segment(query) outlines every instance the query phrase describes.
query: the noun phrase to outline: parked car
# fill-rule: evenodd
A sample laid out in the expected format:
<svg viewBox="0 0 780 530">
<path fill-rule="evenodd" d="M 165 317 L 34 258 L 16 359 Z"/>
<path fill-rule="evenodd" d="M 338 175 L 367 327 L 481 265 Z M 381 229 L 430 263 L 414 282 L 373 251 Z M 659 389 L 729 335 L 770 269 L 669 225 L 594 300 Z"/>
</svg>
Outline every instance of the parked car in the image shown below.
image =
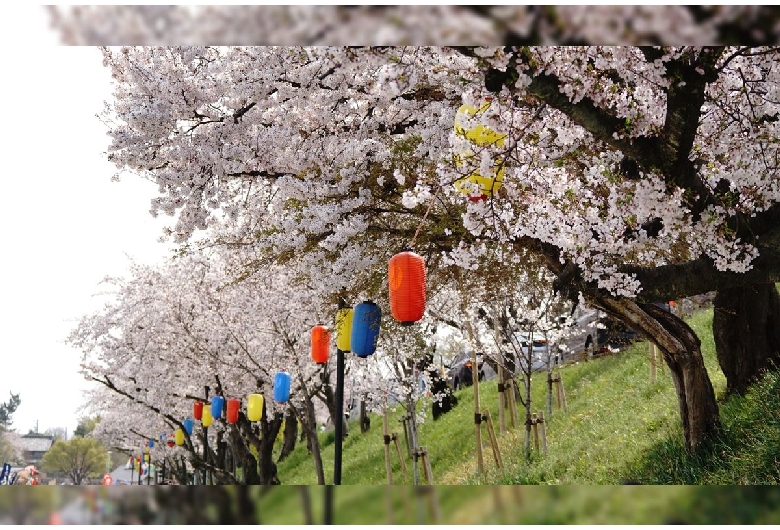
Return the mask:
<svg viewBox="0 0 780 530">
<path fill-rule="evenodd" d="M 621 322 L 591 308 L 577 308 L 574 315 L 575 319 L 570 335 L 563 341 L 565 345 L 568 356 L 576 356 L 588 352 L 595 354 L 614 352 L 620 351 L 640 338 L 639 334 Z"/>
<path fill-rule="evenodd" d="M 447 378 L 453 389 L 458 390 L 462 388 L 473 384 L 471 352 L 464 351 L 457 355 L 447 371 Z M 484 363 L 480 354 L 477 357 L 478 375 L 479 381 L 485 380 Z"/>
<path fill-rule="evenodd" d="M 546 371 L 548 364 L 548 355 L 553 366 L 557 364 L 561 361 L 561 352 L 560 348 L 554 345 L 550 345 L 549 350 L 547 341 L 541 333 L 533 333 L 533 345 L 531 351 L 531 371 Z M 525 333 L 521 333 L 516 335 L 522 349 L 522 354 L 521 359 L 527 359 L 528 346 L 531 341 L 531 336 Z M 519 368 L 523 368 L 523 360 Z M 522 372 L 524 370 L 518 370 L 516 373 Z"/>
</svg>

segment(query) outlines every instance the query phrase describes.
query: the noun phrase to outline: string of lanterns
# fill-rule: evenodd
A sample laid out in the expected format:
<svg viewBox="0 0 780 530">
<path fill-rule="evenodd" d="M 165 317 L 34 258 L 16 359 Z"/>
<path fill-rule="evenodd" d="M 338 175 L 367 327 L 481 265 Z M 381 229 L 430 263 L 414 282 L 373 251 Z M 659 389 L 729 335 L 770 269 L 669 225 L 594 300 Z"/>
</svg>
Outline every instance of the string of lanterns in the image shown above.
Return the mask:
<svg viewBox="0 0 780 530">
<path fill-rule="evenodd" d="M 409 245 L 393 256 L 388 263 L 388 280 L 390 311 L 393 318 L 403 326 L 410 326 L 422 319 L 425 311 L 427 273 L 424 259 L 410 249 L 427 217 L 436 195 L 434 195 L 428 208 Z M 351 352 L 361 358 L 366 358 L 375 353 L 381 326 L 381 309 L 371 299 L 357 304 L 354 308 L 342 307 L 343 301 L 336 315 L 336 345 L 339 355 L 340 367 L 343 362 L 342 352 Z M 484 113 L 489 109 L 493 98 L 487 98 L 478 108 L 470 105 L 462 105 L 456 113 L 454 127 L 456 134 L 478 147 L 503 146 L 507 135 L 480 124 L 467 129 L 463 126 L 463 121 Z M 456 189 L 473 201 L 481 201 L 492 197 L 502 186 L 504 174 L 503 163 L 494 162 L 490 173 L 484 176 L 475 170 L 453 184 Z M 209 427 L 214 421 L 222 418 L 225 399 L 221 396 L 213 396 L 209 405 L 199 400 L 193 404 L 193 417 L 183 420 L 183 429 L 176 429 L 172 439 L 168 435 L 167 442 L 168 447 L 184 445 L 184 432 L 191 436 L 195 420 L 201 421 L 203 428 Z M 328 363 L 332 334 L 327 326 L 319 324 L 311 329 L 311 357 L 316 364 L 321 365 Z M 280 404 L 287 403 L 290 398 L 291 376 L 286 370 L 275 373 L 273 384 L 273 401 Z M 264 397 L 256 393 L 248 395 L 246 417 L 251 422 L 261 421 L 263 414 Z M 227 401 L 225 421 L 234 425 L 238 420 L 242 400 L 230 397 Z M 461 166 L 476 155 L 469 149 L 454 157 L 456 165 Z M 480 195 L 474 195 L 475 186 L 479 191 Z M 154 442 L 150 440 L 149 447 L 153 447 Z M 160 436 L 161 443 L 165 435 Z"/>
<path fill-rule="evenodd" d="M 401 252 L 391 258 L 388 265 L 391 313 L 394 319 L 407 327 L 423 317 L 426 300 L 426 270 L 423 258 L 405 247 Z M 354 309 L 346 308 L 338 310 L 336 321 L 336 346 L 343 351 L 350 351 L 359 357 L 365 358 L 375 353 L 381 326 L 381 310 L 375 302 L 369 300 L 357 304 Z M 192 435 L 195 420 L 201 421 L 204 427 L 209 427 L 213 421 L 221 419 L 224 411 L 226 423 L 235 424 L 238 420 L 242 400 L 235 398 L 225 399 L 219 395 L 211 397 L 210 405 L 198 400 L 193 403 L 193 416 L 183 420 L 183 429 L 176 429 L 174 436 L 174 445 L 184 445 L 184 431 Z M 311 331 L 311 357 L 316 364 L 326 364 L 329 358 L 331 339 L 330 329 L 323 325 L 315 325 Z M 290 400 L 291 378 L 289 372 L 281 371 L 275 374 L 273 385 L 273 401 L 283 404 Z M 250 394 L 247 400 L 247 419 L 252 422 L 261 421 L 264 403 L 262 394 Z"/>
<path fill-rule="evenodd" d="M 422 319 L 426 305 L 426 268 L 424 259 L 406 246 L 388 261 L 388 281 L 391 316 L 403 326 L 409 326 Z M 365 358 L 375 353 L 381 326 L 381 310 L 377 304 L 369 300 L 358 304 L 353 308 L 343 308 L 338 310 L 336 318 L 336 345 L 339 351 L 355 353 L 358 357 Z M 507 135 L 480 124 L 467 129 L 462 124 L 464 118 L 471 118 L 487 111 L 492 103 L 492 98 L 487 98 L 479 108 L 463 104 L 456 113 L 454 128 L 458 135 L 481 147 L 492 145 L 503 146 Z M 484 200 L 492 196 L 502 186 L 504 171 L 503 165 L 496 164 L 492 173 L 486 177 L 474 170 L 468 176 L 455 182 L 456 189 L 473 200 Z M 329 358 L 331 336 L 329 328 L 319 323 L 311 329 L 311 358 L 317 365 L 326 364 Z M 213 396 L 209 405 L 197 400 L 193 407 L 193 417 L 208 428 L 214 419 L 221 419 L 225 401 L 222 396 Z M 290 398 L 291 377 L 288 372 L 280 371 L 275 374 L 273 385 L 273 401 L 284 405 Z M 263 412 L 263 395 L 251 393 L 248 397 L 247 416 L 250 422 L 261 421 Z M 226 422 L 230 424 L 237 423 L 242 400 L 231 398 L 227 400 Z M 455 163 L 460 166 L 475 154 L 466 150 L 462 155 L 456 156 Z M 174 439 L 174 445 L 184 445 L 184 433 L 182 429 L 176 429 Z M 193 428 L 193 418 L 186 418 L 183 423 L 184 428 L 190 436 Z M 478 186 L 481 194 L 477 196 L 472 195 L 474 183 Z M 416 239 L 419 227 L 412 242 Z"/>
</svg>

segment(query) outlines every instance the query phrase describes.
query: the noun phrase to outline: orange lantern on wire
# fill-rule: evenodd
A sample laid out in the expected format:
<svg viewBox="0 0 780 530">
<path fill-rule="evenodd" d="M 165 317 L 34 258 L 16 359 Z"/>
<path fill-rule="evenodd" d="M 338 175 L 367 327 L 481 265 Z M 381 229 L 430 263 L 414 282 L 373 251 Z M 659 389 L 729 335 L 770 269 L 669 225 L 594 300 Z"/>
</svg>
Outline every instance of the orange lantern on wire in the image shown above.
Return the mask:
<svg viewBox="0 0 780 530">
<path fill-rule="evenodd" d="M 390 260 L 388 266 L 389 299 L 392 317 L 403 325 L 410 325 L 422 318 L 425 310 L 426 300 L 426 266 L 423 258 L 405 247 L 401 252 L 393 256 Z"/>
<path fill-rule="evenodd" d="M 311 355 L 314 362 L 318 364 L 323 364 L 327 362 L 329 357 L 330 341 L 330 331 L 325 325 L 317 325 L 312 328 L 311 337 Z"/>
<path fill-rule="evenodd" d="M 226 419 L 228 423 L 233 424 L 237 423 L 238 419 L 241 401 L 236 398 L 231 398 L 227 400 L 227 408 Z"/>
</svg>

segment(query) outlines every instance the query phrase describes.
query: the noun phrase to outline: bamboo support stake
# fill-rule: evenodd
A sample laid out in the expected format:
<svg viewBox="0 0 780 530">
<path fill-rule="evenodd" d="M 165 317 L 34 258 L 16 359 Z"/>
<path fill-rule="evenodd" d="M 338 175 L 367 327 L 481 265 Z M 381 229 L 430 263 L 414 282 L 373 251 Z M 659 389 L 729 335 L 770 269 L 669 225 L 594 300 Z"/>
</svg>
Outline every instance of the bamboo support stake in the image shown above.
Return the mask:
<svg viewBox="0 0 780 530">
<path fill-rule="evenodd" d="M 657 348 L 654 343 L 650 342 L 649 345 L 649 374 L 651 383 L 656 381 L 656 352 Z"/>
<path fill-rule="evenodd" d="M 531 425 L 533 433 L 534 446 L 537 451 L 539 450 L 540 446 L 538 427 L 538 418 L 536 413 L 531 413 Z"/>
<path fill-rule="evenodd" d="M 506 431 L 505 411 L 506 401 L 503 372 L 503 353 L 501 349 L 501 341 L 498 322 L 498 318 L 494 318 L 494 335 L 498 351 L 497 360 L 498 399 L 499 403 L 499 429 L 501 433 L 505 433 Z"/>
<path fill-rule="evenodd" d="M 558 409 L 562 408 L 566 413 L 567 409 L 567 405 L 564 386 L 563 385 L 562 376 L 559 370 L 553 380 L 556 386 L 556 401 Z"/>
<path fill-rule="evenodd" d="M 437 489 L 433 487 L 428 487 L 428 496 L 430 508 L 433 520 L 432 523 L 435 524 L 440 524 L 441 520 L 441 513 L 439 507 Z"/>
<path fill-rule="evenodd" d="M 433 485 L 433 475 L 427 450 L 427 447 L 421 446 L 419 450 L 419 455 L 422 460 L 423 468 L 425 479 L 429 485 Z"/>
<path fill-rule="evenodd" d="M 559 383 L 560 391 L 562 402 L 564 412 L 568 412 L 567 400 L 564 383 L 563 384 L 562 376 L 563 375 L 559 374 Z"/>
<path fill-rule="evenodd" d="M 391 438 L 395 445 L 397 455 L 400 463 L 401 469 L 403 474 L 406 475 L 407 469 L 404 457 L 402 455 L 402 451 L 400 448 L 400 444 L 398 440 L 396 433 L 392 433 Z"/>
<path fill-rule="evenodd" d="M 513 378 L 509 380 L 509 389 L 505 388 L 505 392 L 509 402 L 510 420 L 511 426 L 513 430 L 516 428 L 518 422 L 517 407 L 515 397 L 515 382 Z"/>
<path fill-rule="evenodd" d="M 408 423 L 410 418 L 409 418 L 408 413 L 399 420 L 403 425 L 404 434 L 405 440 L 408 456 L 411 459 L 413 456 L 413 452 L 410 441 L 410 437 L 409 430 L 410 428 Z"/>
<path fill-rule="evenodd" d="M 503 463 L 497 439 L 492 421 L 489 410 L 486 409 L 483 414 L 484 420 L 486 424 L 489 438 L 493 452 L 494 458 L 497 468 L 503 468 Z"/>
<path fill-rule="evenodd" d="M 475 335 L 472 322 L 468 312 L 465 296 L 466 292 L 463 284 L 462 273 L 458 268 L 458 277 L 461 300 L 461 311 L 466 321 L 469 340 L 471 346 L 472 378 L 472 382 L 474 397 L 475 431 L 476 445 L 477 467 L 479 474 L 484 474 L 484 463 L 482 449 L 481 428 L 480 426 L 481 418 L 479 392 L 479 379 L 478 366 L 476 356 L 476 344 Z"/>
<path fill-rule="evenodd" d="M 385 454 L 385 463 L 388 485 L 392 485 L 393 483 L 390 445 L 391 439 L 389 432 L 389 423 L 387 407 L 387 394 L 385 398 L 383 421 L 384 450 Z"/>
<path fill-rule="evenodd" d="M 490 488 L 492 489 L 495 506 L 495 512 L 499 514 L 499 517 L 501 524 L 509 524 L 506 508 L 502 498 L 501 486 L 495 485 Z"/>
</svg>

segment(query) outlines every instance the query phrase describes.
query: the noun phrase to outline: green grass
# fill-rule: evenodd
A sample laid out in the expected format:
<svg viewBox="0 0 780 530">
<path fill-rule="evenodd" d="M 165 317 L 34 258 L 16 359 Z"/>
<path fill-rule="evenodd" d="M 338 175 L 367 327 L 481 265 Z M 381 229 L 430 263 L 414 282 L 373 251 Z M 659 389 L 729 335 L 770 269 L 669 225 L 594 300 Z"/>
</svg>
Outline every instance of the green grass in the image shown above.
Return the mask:
<svg viewBox="0 0 780 530">
<path fill-rule="evenodd" d="M 561 369 L 568 407 L 565 412 L 554 405 L 552 417 L 546 418 L 547 456 L 532 448 L 531 462 L 525 459 L 523 419 L 515 429 L 510 428 L 504 433 L 499 432 L 497 387 L 494 380 L 480 385 L 480 405 L 489 410 L 499 439 L 503 468 L 496 468 L 485 428 L 483 432 L 484 475 L 477 472 L 473 387 L 456 392 L 460 404 L 435 422 L 429 415 L 419 427 L 419 444 L 427 447 L 435 484 L 464 485 L 498 484 L 605 485 L 638 479 L 655 484 L 697 484 L 703 482 L 700 471 L 688 476 L 657 472 L 655 476 L 649 461 L 656 462 L 660 454 L 678 453 L 683 457 L 681 427 L 676 397 L 668 368 L 658 365 L 655 381 L 651 381 L 646 342 L 639 342 L 622 353 L 567 365 Z M 356 421 L 350 425 L 350 434 L 343 443 L 342 485 L 387 484 L 382 433 L 382 417 L 373 415 L 369 433 L 362 434 Z M 710 329 L 712 311 L 696 313 L 689 323 L 701 338 L 705 362 L 717 396 L 721 397 L 725 389 L 725 379 L 718 366 Z M 278 467 L 283 484 L 316 484 L 312 460 L 302 445 Z M 532 412 L 546 412 L 546 375 L 534 375 L 532 386 Z M 333 432 L 320 435 L 327 482 L 331 482 L 333 466 Z M 397 455 L 392 451 L 393 484 L 413 484 L 412 461 L 407 459 L 407 472 L 402 474 Z M 397 434 L 404 450 L 403 428 L 399 420 L 404 411 L 398 406 L 390 411 L 390 429 Z M 724 424 L 730 426 L 729 417 L 737 400 L 721 403 Z M 422 401 L 419 408 L 430 410 L 430 403 Z M 713 483 L 724 483 L 711 475 Z M 424 483 L 421 468 L 419 483 Z M 753 407 L 749 413 L 758 414 Z"/>
<path fill-rule="evenodd" d="M 473 387 L 458 391 L 459 406 L 435 422 L 429 416 L 419 428 L 419 444 L 428 448 L 435 486 L 436 501 L 444 513 L 439 522 L 504 522 L 507 517 L 516 522 L 567 523 L 576 511 L 580 522 L 598 523 L 627 517 L 635 522 L 645 521 L 662 523 L 688 513 L 707 512 L 699 518 L 706 522 L 747 520 L 731 503 L 730 511 L 712 500 L 719 498 L 713 491 L 733 490 L 733 495 L 742 495 L 740 488 L 692 488 L 688 485 L 777 485 L 780 481 L 780 375 L 771 372 L 746 395 L 725 398 L 725 378 L 718 366 L 711 332 L 712 310 L 696 313 L 688 322 L 700 338 L 706 366 L 719 404 L 725 433 L 709 451 L 694 455 L 685 454 L 676 394 L 666 365 L 658 367 L 655 381 L 650 381 L 647 343 L 641 342 L 618 354 L 567 365 L 561 369 L 569 409 L 565 412 L 553 405 L 552 417 L 546 418 L 548 449 L 546 456 L 533 449 L 530 461 L 525 458 L 523 425 L 499 434 L 496 381 L 480 384 L 480 405 L 490 410 L 499 441 L 504 467 L 496 468 L 485 430 L 483 436 L 484 474 L 477 473 L 475 438 Z M 396 487 L 387 489 L 381 416 L 372 416 L 370 432 L 362 435 L 355 421 L 343 446 L 342 484 L 352 486 L 338 487 L 337 507 L 354 521 L 367 523 L 379 519 L 412 524 L 434 516 L 418 500 L 420 489 L 413 487 L 412 462 L 407 459 L 407 472 L 402 474 L 396 452 L 392 451 L 393 481 Z M 282 484 L 316 484 L 313 464 L 303 445 L 278 466 Z M 523 503 L 554 503 L 555 509 L 536 514 L 479 510 L 491 499 L 502 505 L 495 491 L 524 491 Z M 545 374 L 535 376 L 532 387 L 533 411 L 546 413 Z M 333 433 L 322 434 L 326 481 L 332 482 L 333 458 Z M 627 487 L 635 498 L 639 491 L 653 492 L 633 504 L 631 510 L 619 508 Z M 397 432 L 404 450 L 402 425 L 397 419 L 404 413 L 399 407 L 390 411 L 391 430 Z M 755 522 L 764 508 L 771 511 L 780 506 L 780 496 L 774 496 L 769 506 L 745 508 Z M 552 488 L 485 488 L 489 485 L 548 485 Z M 294 496 L 279 494 L 288 503 L 300 503 Z M 619 486 L 629 481 L 641 482 L 645 486 Z M 676 485 L 672 488 L 658 488 L 652 485 Z M 419 407 L 430 409 L 430 403 L 422 402 Z M 421 469 L 419 484 L 425 484 Z M 519 504 L 516 498 L 507 506 Z"/>
</svg>

